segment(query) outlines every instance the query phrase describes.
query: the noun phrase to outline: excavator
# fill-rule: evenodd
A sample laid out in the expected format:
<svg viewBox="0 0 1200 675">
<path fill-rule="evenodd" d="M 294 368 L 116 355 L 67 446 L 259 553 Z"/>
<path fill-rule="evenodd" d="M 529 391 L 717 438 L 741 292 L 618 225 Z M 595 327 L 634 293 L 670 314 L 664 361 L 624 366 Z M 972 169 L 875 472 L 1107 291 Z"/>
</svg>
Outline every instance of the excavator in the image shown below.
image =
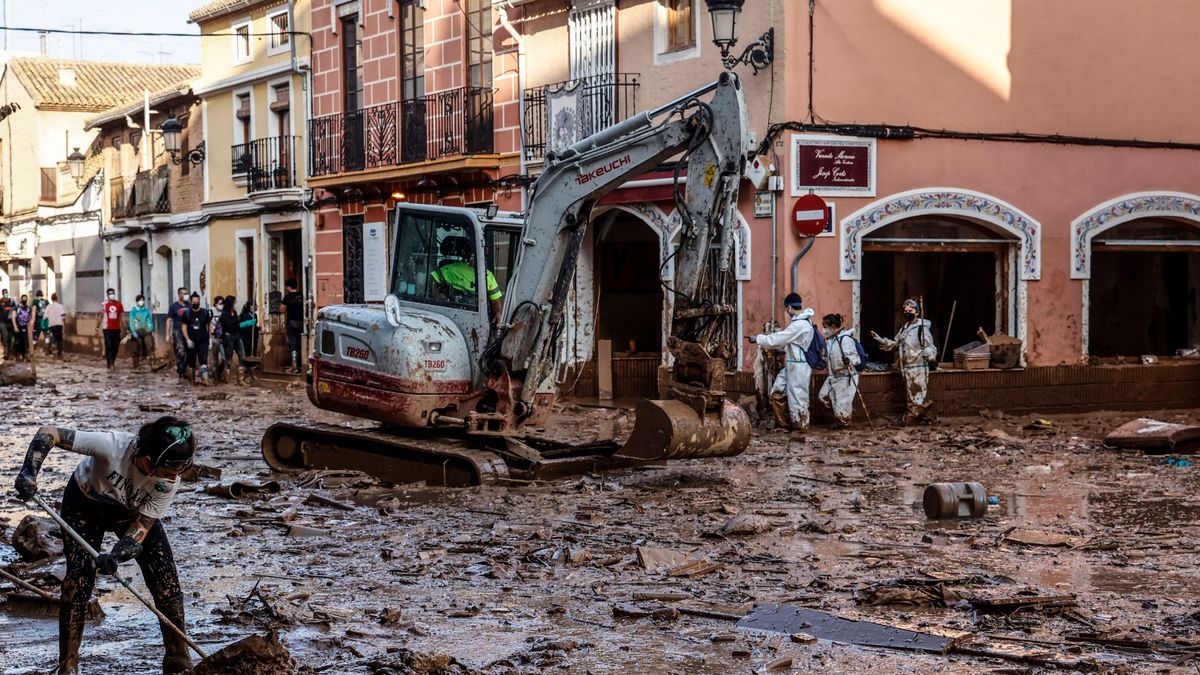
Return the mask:
<svg viewBox="0 0 1200 675">
<path fill-rule="evenodd" d="M 382 305 L 332 305 L 319 310 L 307 377 L 307 395 L 315 407 L 383 423 L 368 429 L 334 425 L 277 423 L 266 430 L 261 445 L 265 461 L 275 470 L 355 469 L 394 483 L 465 486 L 516 479 L 542 479 L 674 459 L 734 456 L 749 444 L 750 423 L 746 412 L 726 398 L 723 379 L 737 339 L 732 328 L 737 296 L 732 265 L 739 184 L 752 146 L 740 80 L 726 71 L 716 81 L 660 107 L 637 114 L 546 156 L 543 171 L 533 185 L 524 215 L 479 209 L 403 203 L 397 206 L 390 232 L 389 290 Z M 573 278 L 593 206 L 609 192 L 673 158 L 679 239 L 663 266 L 674 262 L 673 281 L 662 282 L 674 305 L 668 345 L 672 359 L 669 377 L 660 377 L 660 400 L 640 400 L 629 440 L 569 445 L 532 432 L 547 425 L 569 366 L 565 341 Z"/>
</svg>

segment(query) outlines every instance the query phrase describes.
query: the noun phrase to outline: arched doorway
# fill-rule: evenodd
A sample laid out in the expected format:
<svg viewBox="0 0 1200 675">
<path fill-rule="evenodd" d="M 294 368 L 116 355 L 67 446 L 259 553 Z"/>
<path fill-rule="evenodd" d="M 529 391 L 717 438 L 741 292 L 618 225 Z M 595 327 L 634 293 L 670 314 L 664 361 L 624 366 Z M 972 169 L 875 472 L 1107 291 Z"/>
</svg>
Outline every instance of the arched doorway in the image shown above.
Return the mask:
<svg viewBox="0 0 1200 675">
<path fill-rule="evenodd" d="M 928 188 L 895 194 L 866 206 L 841 221 L 840 244 L 840 278 L 853 281 L 852 315 L 861 334 L 894 332 L 903 298 L 926 296 L 926 316 L 933 322 L 939 351 L 948 343 L 951 349 L 974 339 L 977 328 L 1026 338 L 1027 282 L 1040 278 L 1041 225 L 1011 205 L 988 195 L 955 188 Z M 946 330 L 952 308 L 956 314 L 948 336 Z M 875 349 L 869 339 L 863 345 Z"/>
<path fill-rule="evenodd" d="M 595 297 L 595 337 L 597 358 L 602 357 L 601 342 L 607 340 L 611 346 L 611 365 L 613 393 L 616 398 L 657 396 L 657 370 L 662 362 L 664 300 L 660 274 L 662 245 L 659 233 L 640 218 L 623 210 L 614 210 L 595 218 L 593 230 L 593 281 Z M 607 366 L 597 363 L 597 373 Z"/>
<path fill-rule="evenodd" d="M 1084 322 L 1081 353 L 1083 357 L 1137 357 L 1143 355 L 1173 355 L 1178 349 L 1200 346 L 1200 197 L 1181 193 L 1144 193 L 1127 195 L 1098 206 L 1072 224 L 1072 277 L 1084 280 L 1083 297 Z"/>
<path fill-rule="evenodd" d="M 971 220 L 954 217 L 925 217 L 897 221 L 873 231 L 862 240 L 861 334 L 872 331 L 891 336 L 899 322 L 899 309 L 906 298 L 919 298 L 924 300 L 924 316 L 932 322 L 935 341 L 940 351 L 947 343 L 952 349 L 977 339 L 976 332 L 981 327 L 990 334 L 998 332 L 1011 334 L 1015 317 L 1015 287 L 1012 269 L 1016 240 Z M 888 361 L 872 339 L 863 342 L 875 359 Z"/>
</svg>

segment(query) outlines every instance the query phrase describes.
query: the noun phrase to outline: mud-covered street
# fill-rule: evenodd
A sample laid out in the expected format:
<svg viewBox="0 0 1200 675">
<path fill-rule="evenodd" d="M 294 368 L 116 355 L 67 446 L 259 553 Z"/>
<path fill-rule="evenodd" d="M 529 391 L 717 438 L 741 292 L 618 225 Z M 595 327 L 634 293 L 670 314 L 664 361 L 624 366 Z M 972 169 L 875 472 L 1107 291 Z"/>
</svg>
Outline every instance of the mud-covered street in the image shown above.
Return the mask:
<svg viewBox="0 0 1200 675">
<path fill-rule="evenodd" d="M 1108 413 L 1073 417 L 1007 416 L 1001 411 L 919 427 L 816 428 L 803 444 L 761 428 L 746 453 L 730 459 L 693 461 L 558 480 L 464 489 L 388 486 L 343 472 L 270 474 L 258 453 L 261 431 L 276 421 L 362 422 L 315 411 L 298 383 L 192 388 L 168 373 L 135 374 L 80 360 L 40 366 L 37 386 L 0 388 L 2 485 L 0 567 L 56 593 L 62 558 L 23 564 L 10 546 L 14 527 L 37 508 L 15 500 L 11 483 L 37 426 L 129 430 L 168 411 L 195 423 L 200 462 L 222 472 L 182 486 L 166 522 L 187 600 L 191 636 L 210 651 L 250 634 L 277 629 L 303 672 L 340 673 L 675 672 L 949 672 L 1058 668 L 1126 672 L 1195 672 L 1200 662 L 1200 477 L 1189 457 L 1104 449 L 1102 436 L 1136 414 Z M 82 653 L 85 673 L 158 673 L 162 654 L 157 622 L 109 577 L 96 587 L 106 616 L 86 629 Z M 800 622 L 779 632 L 744 630 L 736 624 L 758 603 L 779 603 L 931 634 L 885 646 L 860 645 L 869 630 L 848 630 L 835 642 L 818 635 L 823 625 Z M 0 604 L 0 671 L 37 674 L 53 669 L 57 653 L 57 620 L 9 612 Z M 933 481 L 979 481 L 997 498 L 984 518 L 932 522 L 922 513 L 922 491 Z M 574 440 L 629 430 L 631 412 L 565 405 L 546 434 Z M 57 501 L 79 456 L 55 449 L 42 471 L 41 494 Z M 1200 422 L 1193 410 L 1147 415 L 1165 421 Z M 253 483 L 239 499 L 214 488 L 236 481 Z M 936 636 L 950 636 L 954 654 L 921 646 Z M 135 564 L 120 568 L 141 584 Z"/>
</svg>

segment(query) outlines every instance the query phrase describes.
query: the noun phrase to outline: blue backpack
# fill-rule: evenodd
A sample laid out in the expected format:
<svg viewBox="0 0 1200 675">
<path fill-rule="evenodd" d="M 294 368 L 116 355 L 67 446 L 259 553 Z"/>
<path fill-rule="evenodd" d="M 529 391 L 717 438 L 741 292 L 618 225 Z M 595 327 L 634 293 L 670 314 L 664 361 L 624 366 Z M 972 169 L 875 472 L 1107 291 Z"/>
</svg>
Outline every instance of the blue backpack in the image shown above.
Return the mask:
<svg viewBox="0 0 1200 675">
<path fill-rule="evenodd" d="M 826 342 L 824 336 L 815 327 L 811 320 L 808 320 L 812 329 L 812 337 L 809 345 L 805 349 L 804 353 L 805 359 L 809 366 L 815 370 L 826 368 Z"/>
<path fill-rule="evenodd" d="M 861 342 L 856 339 L 852 338 L 854 342 L 857 354 L 858 354 L 859 362 L 855 367 L 856 371 L 860 373 L 865 370 L 868 362 L 868 354 Z"/>
</svg>

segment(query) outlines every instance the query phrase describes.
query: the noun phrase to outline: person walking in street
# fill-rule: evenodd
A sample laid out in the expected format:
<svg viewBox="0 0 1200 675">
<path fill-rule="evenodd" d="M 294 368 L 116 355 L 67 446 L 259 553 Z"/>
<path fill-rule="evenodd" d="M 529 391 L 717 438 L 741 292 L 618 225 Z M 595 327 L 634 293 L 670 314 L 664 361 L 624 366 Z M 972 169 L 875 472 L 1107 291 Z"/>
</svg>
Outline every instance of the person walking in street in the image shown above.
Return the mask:
<svg viewBox="0 0 1200 675">
<path fill-rule="evenodd" d="M 191 302 L 184 316 L 184 322 L 187 328 L 188 363 L 192 371 L 192 384 L 210 385 L 208 364 L 211 341 L 211 334 L 213 317 L 211 311 L 206 308 L 201 307 L 201 299 L 199 293 L 193 292 L 190 297 Z"/>
<path fill-rule="evenodd" d="M 239 336 L 244 354 L 253 356 L 255 352 L 255 341 L 258 319 L 257 303 L 253 300 L 248 300 L 243 306 L 239 319 Z M 253 364 L 243 360 L 243 365 L 246 379 L 251 382 L 258 382 L 254 372 Z"/>
<path fill-rule="evenodd" d="M 186 324 L 184 317 L 189 308 L 188 297 L 188 289 L 180 286 L 177 290 L 177 299 L 168 307 L 167 322 L 167 340 L 174 356 L 178 378 L 182 381 L 186 379 L 189 363 L 189 350 L 185 333 Z"/>
<path fill-rule="evenodd" d="M 225 305 L 223 296 L 217 295 L 213 301 L 213 319 L 211 335 L 212 346 L 211 359 L 213 366 L 213 380 L 218 383 L 227 382 L 228 368 L 229 364 L 224 347 L 224 330 L 221 320 Z"/>
<path fill-rule="evenodd" d="M 36 311 L 29 303 L 28 295 L 21 295 L 19 304 L 11 313 L 14 333 L 13 344 L 13 353 L 15 358 L 22 360 L 28 360 L 30 347 L 30 335 L 33 325 L 37 321 Z"/>
<path fill-rule="evenodd" d="M 927 400 L 929 364 L 936 359 L 937 353 L 932 336 L 931 322 L 921 317 L 921 306 L 918 300 L 910 298 L 903 303 L 904 322 L 894 339 L 883 338 L 873 331 L 871 335 L 885 351 L 899 350 L 898 360 L 905 383 L 907 404 L 904 419 L 905 424 L 930 421 L 930 409 L 932 402 Z"/>
<path fill-rule="evenodd" d="M 135 306 L 129 313 L 129 325 L 131 337 L 136 343 L 133 358 L 133 366 L 136 371 L 144 357 L 151 366 L 154 362 L 154 324 L 152 314 L 143 295 L 139 294 L 135 300 Z"/>
<path fill-rule="evenodd" d="M 236 383 L 240 386 L 244 382 L 242 371 L 246 370 L 246 354 L 241 336 L 241 320 L 236 309 L 236 297 L 231 295 L 225 297 L 217 321 L 221 328 L 221 346 L 222 356 L 227 374 L 232 374 L 236 376 Z M 237 365 L 234 364 L 234 355 L 238 356 Z"/>
<path fill-rule="evenodd" d="M 114 369 L 120 345 L 123 329 L 125 324 L 124 309 L 122 303 L 118 300 L 114 289 L 110 288 L 107 291 L 107 301 L 103 303 L 101 325 L 103 330 L 104 344 L 104 350 L 107 366 L 110 371 Z"/>
<path fill-rule="evenodd" d="M 60 302 L 57 293 L 52 293 L 50 302 L 46 309 L 46 317 L 50 338 L 50 344 L 49 348 L 60 360 L 63 356 L 64 336 L 64 330 L 66 314 L 66 307 Z"/>
<path fill-rule="evenodd" d="M 170 543 L 162 521 L 180 486 L 180 474 L 194 461 L 195 441 L 190 424 L 176 417 L 165 416 L 142 426 L 136 435 L 118 431 L 91 432 L 43 425 L 34 435 L 15 483 L 18 498 L 29 501 L 38 491 L 37 477 L 49 450 L 59 447 L 85 456 L 72 473 L 62 497 L 61 517 L 95 549 L 100 549 L 106 533 L 112 532 L 120 538 L 112 548 L 95 559 L 73 538 L 62 536 L 66 563 L 59 613 L 59 675 L 73 675 L 79 672 L 80 648 L 88 603 L 98 574 L 118 575 L 120 563 L 135 559 L 158 610 L 180 629 L 185 629 L 185 604 Z M 160 622 L 165 652 L 162 665 L 164 673 L 177 674 L 193 667 L 185 640 Z"/>
<path fill-rule="evenodd" d="M 821 319 L 827 347 L 828 375 L 819 392 L 818 398 L 832 409 L 835 417 L 841 425 L 848 426 L 851 421 L 859 380 L 860 366 L 863 362 L 859 344 L 852 329 L 842 329 L 843 321 L 841 314 L 828 314 Z"/>
<path fill-rule="evenodd" d="M 31 349 L 37 349 L 40 340 L 45 354 L 49 355 L 49 326 L 46 311 L 49 303 L 45 298 L 42 290 L 38 290 L 35 295 L 33 306 L 36 312 L 37 319 L 34 325 L 33 338 Z"/>
<path fill-rule="evenodd" d="M 301 373 L 301 337 L 304 327 L 304 297 L 299 293 L 297 281 L 289 278 L 285 282 L 286 293 L 281 300 L 281 305 L 284 309 L 286 334 L 288 347 L 291 357 L 291 364 L 290 373 Z"/>
<path fill-rule="evenodd" d="M 13 338 L 12 313 L 15 308 L 15 303 L 10 296 L 8 290 L 6 289 L 0 291 L 0 344 L 3 348 L 4 354 L 4 358 L 7 359 L 11 357 L 12 344 Z"/>
<path fill-rule="evenodd" d="M 770 390 L 770 395 L 777 420 L 784 427 L 790 427 L 796 437 L 802 435 L 809 425 L 809 386 L 813 367 L 810 363 L 810 356 L 806 353 L 815 338 L 815 331 L 811 319 L 816 312 L 811 308 L 803 308 L 802 298 L 797 293 L 790 293 L 784 300 L 785 311 L 791 319 L 788 326 L 774 333 L 750 336 L 750 341 L 765 349 L 783 350 L 786 355 L 786 365 L 778 374 Z M 784 400 L 786 400 L 787 417 L 783 419 Z"/>
</svg>

